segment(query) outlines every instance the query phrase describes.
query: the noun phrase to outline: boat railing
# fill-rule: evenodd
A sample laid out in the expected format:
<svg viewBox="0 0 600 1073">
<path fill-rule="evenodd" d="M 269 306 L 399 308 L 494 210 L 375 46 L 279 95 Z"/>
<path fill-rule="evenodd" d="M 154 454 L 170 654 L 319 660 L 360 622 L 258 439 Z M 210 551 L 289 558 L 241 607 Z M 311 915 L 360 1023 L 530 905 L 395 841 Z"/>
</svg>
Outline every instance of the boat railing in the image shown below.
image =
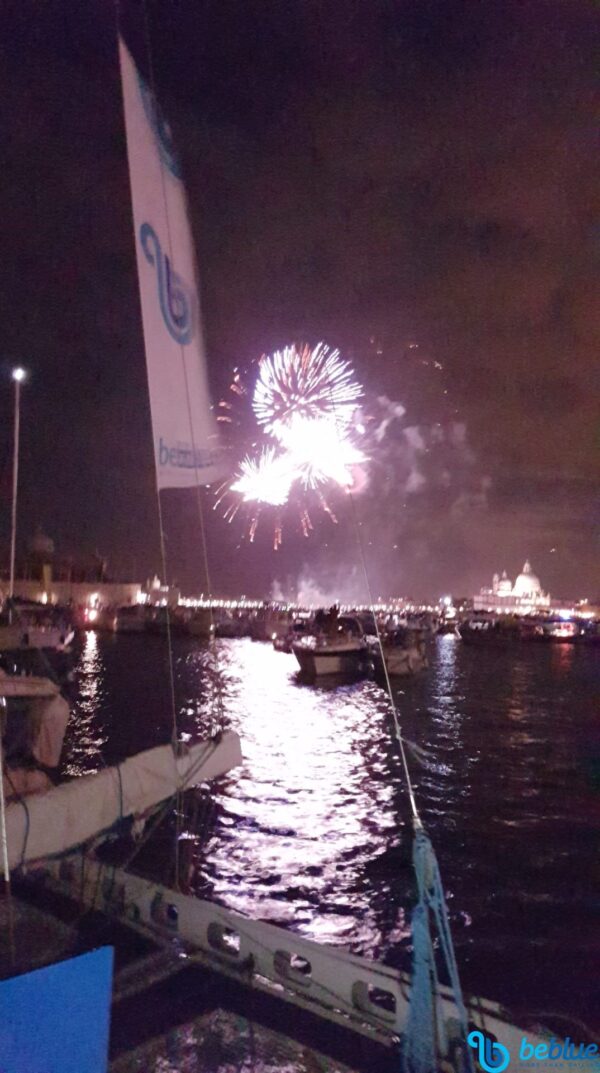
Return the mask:
<svg viewBox="0 0 600 1073">
<path fill-rule="evenodd" d="M 322 944 L 263 921 L 251 920 L 228 908 L 181 893 L 129 872 L 105 864 L 86 855 L 84 869 L 79 854 L 74 853 L 59 859 L 44 862 L 47 882 L 82 903 L 125 921 L 130 926 L 169 946 L 176 938 L 195 961 L 242 984 L 279 998 L 389 1046 L 396 1046 L 406 1029 L 409 1008 L 410 982 L 407 973 L 354 954 L 345 949 Z M 512 1023 L 499 1005 L 486 999 L 466 997 L 469 1025 L 483 1030 L 492 1040 L 499 1040 L 516 1055 L 524 1029 Z M 451 1037 L 456 1020 L 456 1008 L 451 990 L 438 984 L 439 1010 Z M 544 1036 L 528 1031 L 528 1039 L 535 1044 L 544 1042 Z"/>
<path fill-rule="evenodd" d="M 339 1013 L 341 1020 L 361 1023 L 367 1036 L 397 1037 L 403 1032 L 408 1006 L 409 979 L 396 969 L 374 963 L 341 949 L 320 944 L 263 921 L 254 921 L 221 906 L 183 894 L 120 869 L 115 870 L 87 857 L 83 882 L 80 860 L 73 854 L 61 860 L 47 862 L 46 868 L 53 880 L 66 890 L 76 890 L 77 897 L 108 914 L 121 917 L 136 928 L 147 929 L 171 941 L 175 936 L 193 950 L 198 958 L 214 969 L 267 990 L 290 993 L 303 1005 L 315 1005 Z"/>
</svg>

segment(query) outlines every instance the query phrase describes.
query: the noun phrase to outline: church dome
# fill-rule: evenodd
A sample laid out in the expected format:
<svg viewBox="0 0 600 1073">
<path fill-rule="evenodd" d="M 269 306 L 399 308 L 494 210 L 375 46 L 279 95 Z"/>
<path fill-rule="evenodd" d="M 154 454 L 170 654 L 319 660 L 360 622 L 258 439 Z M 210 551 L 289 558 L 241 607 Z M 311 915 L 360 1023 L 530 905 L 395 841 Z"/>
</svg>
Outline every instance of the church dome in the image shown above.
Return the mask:
<svg viewBox="0 0 600 1073">
<path fill-rule="evenodd" d="M 524 597 L 539 596 L 542 591 L 540 582 L 538 578 L 532 571 L 529 561 L 526 561 L 521 572 L 515 582 L 513 589 L 513 595 L 517 597 Z"/>
</svg>

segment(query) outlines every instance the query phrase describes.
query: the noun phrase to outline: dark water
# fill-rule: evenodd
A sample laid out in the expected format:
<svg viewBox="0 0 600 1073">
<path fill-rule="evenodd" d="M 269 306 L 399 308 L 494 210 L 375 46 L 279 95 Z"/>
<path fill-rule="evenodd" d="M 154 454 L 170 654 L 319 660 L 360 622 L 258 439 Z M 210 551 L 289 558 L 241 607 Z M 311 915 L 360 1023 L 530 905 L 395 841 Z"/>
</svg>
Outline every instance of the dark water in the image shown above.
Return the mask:
<svg viewBox="0 0 600 1073">
<path fill-rule="evenodd" d="M 412 763 L 420 812 L 437 850 L 447 896 L 460 970 L 466 988 L 507 1004 L 515 1013 L 568 1015 L 600 1028 L 600 659 L 597 649 L 558 645 L 479 650 L 447 635 L 432 643 L 430 670 L 396 690 L 405 736 L 428 750 L 424 764 Z M 188 794 L 181 853 L 190 890 L 249 915 L 283 924 L 304 935 L 409 967 L 409 920 L 414 898 L 408 804 L 385 695 L 375 682 L 323 688 L 298 684 L 294 657 L 274 652 L 270 645 L 243 640 L 218 642 L 218 674 L 205 645 L 191 638 L 174 641 L 178 728 L 197 737 L 227 725 L 240 732 L 245 763 L 209 790 Z M 65 767 L 79 774 L 169 739 L 172 721 L 164 642 L 160 637 L 86 634 L 78 654 L 75 707 L 66 742 Z M 138 865 L 159 879 L 172 879 L 173 827 L 166 826 L 140 856 Z"/>
</svg>

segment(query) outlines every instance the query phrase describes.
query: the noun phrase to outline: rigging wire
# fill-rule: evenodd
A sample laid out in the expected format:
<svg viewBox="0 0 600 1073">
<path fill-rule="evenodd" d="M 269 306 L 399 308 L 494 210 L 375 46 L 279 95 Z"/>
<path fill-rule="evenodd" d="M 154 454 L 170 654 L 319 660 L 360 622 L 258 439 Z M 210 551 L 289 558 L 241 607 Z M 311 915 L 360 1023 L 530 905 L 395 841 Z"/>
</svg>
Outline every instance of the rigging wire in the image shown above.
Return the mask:
<svg viewBox="0 0 600 1073">
<path fill-rule="evenodd" d="M 421 820 L 409 768 L 397 707 L 395 702 L 369 577 L 364 545 L 361 537 L 354 495 L 349 491 L 352 515 L 371 615 L 374 621 L 378 646 L 410 803 L 414 831 L 413 862 L 418 888 L 418 901 L 413 911 L 412 927 L 413 939 L 413 974 L 408 1022 L 402 1048 L 402 1067 L 405 1073 L 424 1073 L 435 1067 L 436 1042 L 440 1040 L 448 1044 L 446 1026 L 443 1022 L 436 1028 L 437 1006 L 439 994 L 438 978 L 434 947 L 430 929 L 430 916 L 435 920 L 442 952 L 448 973 L 464 1042 L 464 1067 L 468 1073 L 473 1071 L 472 1055 L 466 1046 L 468 1031 L 468 1017 L 462 993 L 451 933 L 444 891 L 435 852 Z M 332 397 L 331 401 L 335 411 L 335 402 Z"/>
<path fill-rule="evenodd" d="M 422 826 L 417 806 L 413 783 L 410 773 L 398 710 L 394 699 L 392 686 L 384 652 L 380 626 L 376 615 L 374 599 L 369 578 L 364 548 L 360 533 L 355 500 L 351 492 L 349 494 L 357 544 L 359 551 L 369 605 L 375 626 L 378 647 L 383 669 L 386 687 L 393 718 L 395 732 L 399 747 L 400 753 L 414 825 L 418 828 Z"/>
</svg>

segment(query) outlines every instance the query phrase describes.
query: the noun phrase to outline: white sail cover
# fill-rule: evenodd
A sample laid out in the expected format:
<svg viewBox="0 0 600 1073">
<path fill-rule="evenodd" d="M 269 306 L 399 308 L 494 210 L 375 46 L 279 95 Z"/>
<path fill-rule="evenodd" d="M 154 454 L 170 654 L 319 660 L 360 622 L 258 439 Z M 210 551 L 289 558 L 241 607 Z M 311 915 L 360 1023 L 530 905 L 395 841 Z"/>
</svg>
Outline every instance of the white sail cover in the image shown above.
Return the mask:
<svg viewBox="0 0 600 1073">
<path fill-rule="evenodd" d="M 120 57 L 137 261 L 146 353 L 158 488 L 183 488 L 210 483 L 222 475 L 216 423 L 210 404 L 196 282 L 194 249 L 179 164 L 171 142 L 170 131 L 149 88 L 140 75 L 124 43 L 120 40 Z"/>
<path fill-rule="evenodd" d="M 240 740 L 235 732 L 227 731 L 218 739 L 203 740 L 187 749 L 184 755 L 176 759 L 171 746 L 158 747 L 133 756 L 118 766 L 108 768 L 96 774 L 80 777 L 40 794 L 29 794 L 22 800 L 6 807 L 6 824 L 9 867 L 13 869 L 23 863 L 59 854 L 84 842 L 110 828 L 122 817 L 142 814 L 181 789 L 185 789 L 221 775 L 242 762 Z"/>
</svg>

